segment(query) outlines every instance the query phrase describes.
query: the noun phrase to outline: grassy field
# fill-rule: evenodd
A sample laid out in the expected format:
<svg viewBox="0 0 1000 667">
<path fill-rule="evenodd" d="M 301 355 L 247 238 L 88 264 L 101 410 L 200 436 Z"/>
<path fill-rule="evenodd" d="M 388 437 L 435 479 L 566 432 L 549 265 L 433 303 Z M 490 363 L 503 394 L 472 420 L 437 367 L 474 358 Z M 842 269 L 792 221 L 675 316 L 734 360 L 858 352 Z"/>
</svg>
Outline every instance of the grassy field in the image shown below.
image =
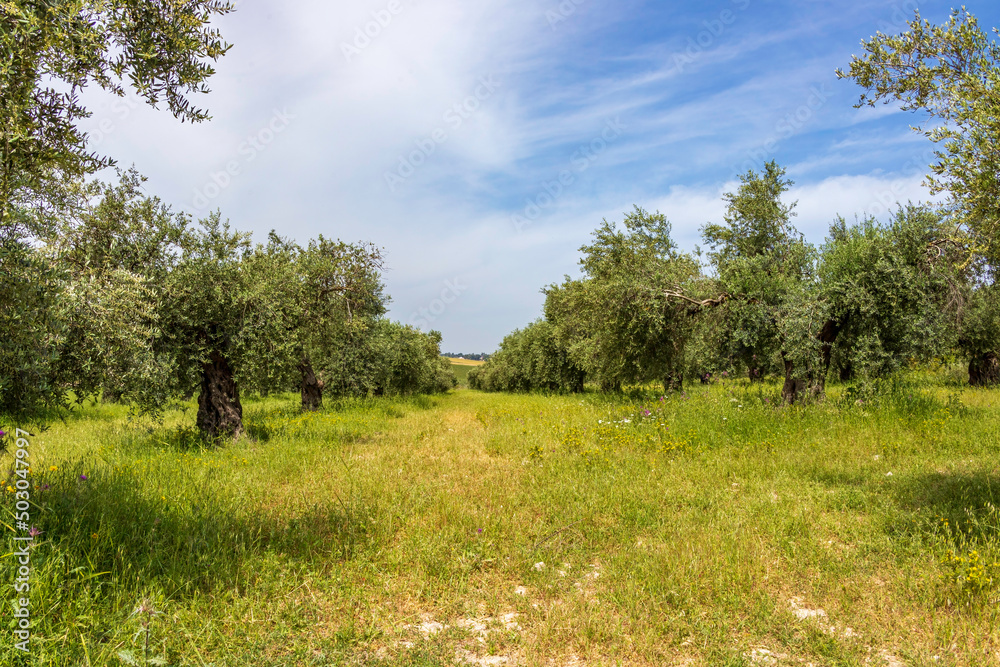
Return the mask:
<svg viewBox="0 0 1000 667">
<path fill-rule="evenodd" d="M 450 358 L 450 361 L 454 372 L 459 382 L 459 386 L 464 387 L 468 387 L 468 375 L 470 370 L 475 367 L 483 365 L 486 362 L 471 360 Z"/>
<path fill-rule="evenodd" d="M 200 449 L 192 431 L 194 411 L 171 412 L 162 426 L 131 422 L 119 406 L 88 407 L 31 438 L 32 523 L 42 530 L 31 553 L 32 651 L 27 658 L 12 648 L 10 604 L 3 607 L 0 665 L 382 665 L 982 665 L 1000 664 L 1000 518 L 993 507 L 1000 499 L 1000 391 L 970 390 L 932 379 L 857 397 L 833 388 L 828 402 L 801 408 L 776 407 L 777 387 L 718 384 L 671 397 L 509 396 L 462 391 L 431 399 L 331 402 L 322 413 L 300 415 L 293 396 L 246 402 L 249 437 L 216 450 Z M 0 586 L 13 598 L 15 544 L 8 529 Z M 12 524 L 13 493 L 3 492 L 3 524 Z"/>
</svg>

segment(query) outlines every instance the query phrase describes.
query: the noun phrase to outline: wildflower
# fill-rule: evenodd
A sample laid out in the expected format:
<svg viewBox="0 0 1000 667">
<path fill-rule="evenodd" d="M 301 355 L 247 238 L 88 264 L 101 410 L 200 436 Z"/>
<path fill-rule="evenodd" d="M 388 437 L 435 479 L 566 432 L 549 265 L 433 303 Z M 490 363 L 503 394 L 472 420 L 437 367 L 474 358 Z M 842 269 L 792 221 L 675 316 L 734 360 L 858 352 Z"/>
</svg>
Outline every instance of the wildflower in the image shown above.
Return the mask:
<svg viewBox="0 0 1000 667">
<path fill-rule="evenodd" d="M 9 486 L 7 486 L 7 490 L 8 492 L 13 493 L 14 491 L 13 487 Z"/>
<path fill-rule="evenodd" d="M 88 479 L 87 475 L 83 474 L 81 474 L 79 478 L 82 481 L 87 481 Z"/>
<path fill-rule="evenodd" d="M 96 532 L 92 534 L 92 539 L 98 539 L 98 532 L 97 534 Z"/>
<path fill-rule="evenodd" d="M 29 535 L 33 538 L 36 537 L 43 532 L 39 530 L 34 526 L 33 525 L 29 531 Z"/>
<path fill-rule="evenodd" d="M 2 438 L 6 436 L 7 434 L 5 431 L 1 430 L 0 431 L 0 438 Z"/>
<path fill-rule="evenodd" d="M 483 533 L 483 529 L 481 528 L 479 528 L 478 531 L 479 534 L 482 534 Z"/>
<path fill-rule="evenodd" d="M 57 471 L 58 469 L 58 467 L 56 466 L 50 466 L 50 471 L 53 472 Z"/>
<path fill-rule="evenodd" d="M 41 490 L 47 490 L 50 488 L 51 488 L 49 484 L 43 484 L 41 488 Z"/>
</svg>

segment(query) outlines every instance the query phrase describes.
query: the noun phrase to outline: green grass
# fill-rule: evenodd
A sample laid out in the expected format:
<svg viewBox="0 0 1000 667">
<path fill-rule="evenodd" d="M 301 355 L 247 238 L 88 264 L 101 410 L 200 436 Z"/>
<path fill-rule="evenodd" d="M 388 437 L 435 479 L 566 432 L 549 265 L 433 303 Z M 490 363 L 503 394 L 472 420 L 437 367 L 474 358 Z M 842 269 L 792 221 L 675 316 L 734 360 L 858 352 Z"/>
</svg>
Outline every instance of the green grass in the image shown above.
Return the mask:
<svg viewBox="0 0 1000 667">
<path fill-rule="evenodd" d="M 131 422 L 119 406 L 90 406 L 32 438 L 33 523 L 43 530 L 31 555 L 32 654 L 27 659 L 12 649 L 10 604 L 3 608 L 0 664 L 73 666 L 141 664 L 198 665 L 452 665 L 457 659 L 508 658 L 507 665 L 751 665 L 767 651 L 781 664 L 848 665 L 998 665 L 1000 518 L 990 506 L 1000 504 L 1000 392 L 962 389 L 930 379 L 921 386 L 893 386 L 859 398 L 834 388 L 826 403 L 799 408 L 775 407 L 778 387 L 731 384 L 689 388 L 684 396 L 504 396 L 462 391 L 430 399 L 343 402 L 311 416 L 297 413 L 295 395 L 246 403 L 247 438 L 216 450 L 201 449 L 191 429 L 193 411 L 170 413 L 163 425 Z M 0 585 L 13 598 L 13 543 L 9 530 Z M 4 492 L 0 511 L 8 524 L 14 497 Z"/>
</svg>

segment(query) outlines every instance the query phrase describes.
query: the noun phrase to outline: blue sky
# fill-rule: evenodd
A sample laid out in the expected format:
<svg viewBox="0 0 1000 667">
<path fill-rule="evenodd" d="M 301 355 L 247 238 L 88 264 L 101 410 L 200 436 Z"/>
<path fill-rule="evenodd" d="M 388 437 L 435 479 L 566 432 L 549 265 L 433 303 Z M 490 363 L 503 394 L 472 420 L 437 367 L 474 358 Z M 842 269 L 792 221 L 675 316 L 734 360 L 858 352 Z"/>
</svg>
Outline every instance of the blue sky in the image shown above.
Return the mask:
<svg viewBox="0 0 1000 667">
<path fill-rule="evenodd" d="M 900 33 L 916 8 L 933 23 L 945 21 L 953 5 L 934 1 L 723 0 L 698 4 L 633 0 L 355 0 L 348 2 L 255 0 L 217 23 L 234 48 L 219 65 L 208 95 L 197 100 L 213 113 L 213 121 L 193 126 L 134 102 L 89 91 L 91 147 L 148 176 L 147 191 L 198 217 L 218 207 L 233 224 L 263 240 L 270 229 L 304 242 L 315 235 L 376 243 L 386 249 L 391 318 L 443 331 L 445 351 L 492 351 L 504 335 L 541 315 L 542 287 L 577 273 L 578 249 L 603 219 L 618 220 L 635 205 L 666 214 L 682 247 L 693 250 L 704 223 L 722 219 L 721 194 L 735 188 L 738 174 L 777 159 L 796 183 L 788 198 L 799 201 L 796 226 L 818 244 L 835 216 L 874 215 L 884 219 L 895 202 L 931 198 L 922 185 L 933 146 L 909 127 L 923 118 L 891 108 L 853 109 L 861 90 L 834 75 L 874 32 Z M 1000 24 L 1000 7 L 982 0 L 965 4 L 986 29 Z"/>
</svg>

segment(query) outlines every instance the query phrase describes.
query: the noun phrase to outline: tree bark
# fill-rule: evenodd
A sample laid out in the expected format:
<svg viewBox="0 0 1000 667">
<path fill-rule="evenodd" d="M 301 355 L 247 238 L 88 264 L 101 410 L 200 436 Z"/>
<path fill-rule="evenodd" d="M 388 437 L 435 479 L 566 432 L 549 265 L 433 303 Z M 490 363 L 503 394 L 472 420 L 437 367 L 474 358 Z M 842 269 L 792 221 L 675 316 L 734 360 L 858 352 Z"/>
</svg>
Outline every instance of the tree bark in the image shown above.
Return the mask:
<svg viewBox="0 0 1000 667">
<path fill-rule="evenodd" d="M 675 392 L 682 391 L 683 387 L 683 371 L 675 371 L 667 374 L 663 379 L 663 388 L 665 394 Z"/>
<path fill-rule="evenodd" d="M 208 362 L 203 365 L 203 378 L 201 390 L 198 400 L 199 408 L 196 422 L 200 431 L 214 440 L 225 437 L 234 438 L 243 433 L 242 416 L 242 408 L 232 370 L 225 358 L 218 352 L 213 351 Z"/>
<path fill-rule="evenodd" d="M 853 380 L 855 376 L 853 366 L 850 362 L 845 362 L 843 366 L 841 366 L 840 370 L 839 375 L 841 382 L 849 382 Z"/>
<path fill-rule="evenodd" d="M 830 369 L 832 361 L 833 346 L 839 334 L 841 328 L 839 323 L 833 320 L 828 320 L 824 325 L 819 335 L 819 339 L 821 343 L 822 365 L 820 372 L 813 382 L 811 389 L 813 398 L 818 399 L 825 395 L 825 381 Z"/>
<path fill-rule="evenodd" d="M 988 352 L 979 355 L 970 360 L 969 369 L 969 382 L 971 386 L 982 387 L 991 386 L 1000 384 L 1000 360 L 995 352 Z"/>
<path fill-rule="evenodd" d="M 301 402 L 303 411 L 314 411 L 322 407 L 322 400 L 323 382 L 318 380 L 310 361 L 304 358 L 298 366 L 302 376 L 301 387 Z"/>
<path fill-rule="evenodd" d="M 621 393 L 622 389 L 621 381 L 602 381 L 600 385 L 600 389 L 601 393 Z"/>
<path fill-rule="evenodd" d="M 806 385 L 805 381 L 799 378 L 795 378 L 793 374 L 794 370 L 794 365 L 792 361 L 785 360 L 785 380 L 782 392 L 783 401 L 788 404 L 793 404 L 805 389 Z"/>
</svg>

